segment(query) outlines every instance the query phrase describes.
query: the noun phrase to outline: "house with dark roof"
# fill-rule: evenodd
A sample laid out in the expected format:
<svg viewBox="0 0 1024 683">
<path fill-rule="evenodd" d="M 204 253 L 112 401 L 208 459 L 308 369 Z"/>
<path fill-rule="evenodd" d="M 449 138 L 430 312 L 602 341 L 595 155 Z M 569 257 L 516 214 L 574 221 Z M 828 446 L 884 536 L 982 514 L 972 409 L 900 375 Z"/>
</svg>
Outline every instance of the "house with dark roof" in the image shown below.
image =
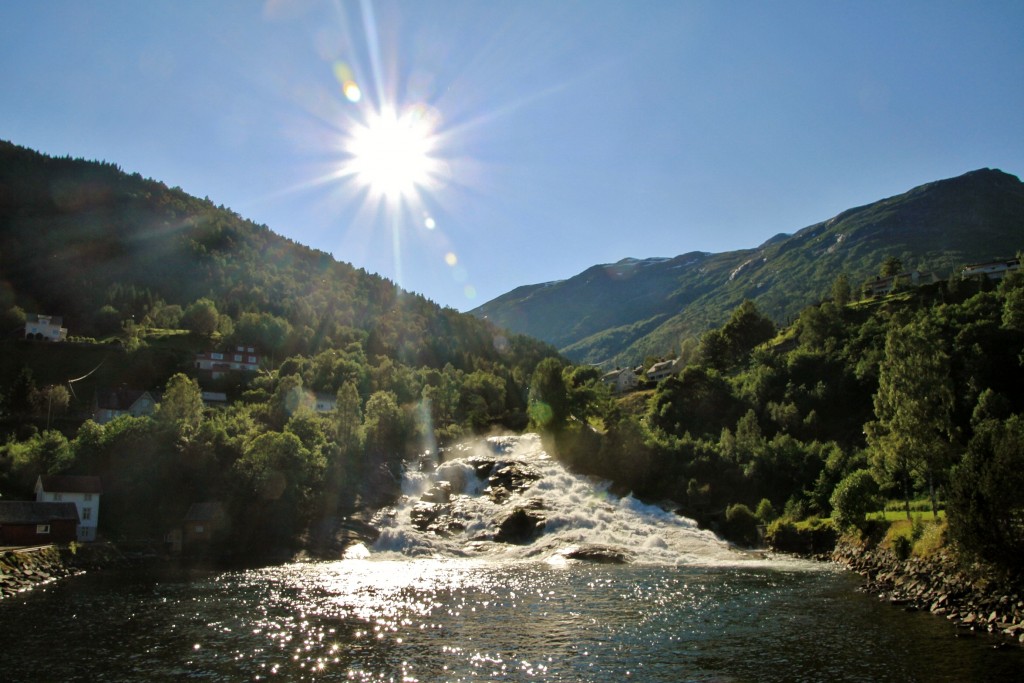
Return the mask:
<svg viewBox="0 0 1024 683">
<path fill-rule="evenodd" d="M 101 479 L 95 476 L 45 475 L 38 477 L 35 487 L 36 502 L 69 503 L 74 505 L 77 512 L 76 519 L 77 523 L 76 540 L 83 542 L 96 541 L 99 515 L 100 499 L 102 492 Z"/>
<path fill-rule="evenodd" d="M 676 358 L 669 360 L 663 361 L 653 364 L 646 372 L 647 379 L 654 382 L 659 382 L 668 377 L 679 372 L 680 359 Z"/>
<path fill-rule="evenodd" d="M 153 414 L 160 397 L 159 393 L 141 390 L 121 388 L 113 389 L 97 390 L 94 401 L 93 420 L 99 424 L 105 424 L 122 415 L 129 415 L 136 417 Z"/>
<path fill-rule="evenodd" d="M 42 545 L 54 543 L 66 543 L 76 540 L 76 531 L 79 521 L 78 510 L 73 502 L 5 501 L 0 503 L 0 545 Z"/>
<path fill-rule="evenodd" d="M 183 544 L 186 549 L 195 549 L 209 544 L 215 540 L 219 539 L 228 526 L 229 520 L 226 509 L 223 503 L 218 501 L 207 501 L 209 502 L 193 503 L 185 515 L 183 527 Z"/>
</svg>

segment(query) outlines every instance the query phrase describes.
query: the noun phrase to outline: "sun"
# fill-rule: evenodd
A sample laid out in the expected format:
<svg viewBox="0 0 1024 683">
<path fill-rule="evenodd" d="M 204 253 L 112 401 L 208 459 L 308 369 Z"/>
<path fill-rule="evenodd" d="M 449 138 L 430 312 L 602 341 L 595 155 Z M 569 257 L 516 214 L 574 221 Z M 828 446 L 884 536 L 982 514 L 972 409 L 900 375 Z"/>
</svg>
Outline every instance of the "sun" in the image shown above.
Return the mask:
<svg viewBox="0 0 1024 683">
<path fill-rule="evenodd" d="M 441 163 L 434 155 L 437 145 L 437 136 L 434 129 L 434 119 L 426 107 L 414 107 L 400 114 L 392 109 L 385 109 L 368 117 L 365 123 L 354 125 L 344 147 L 350 159 L 345 170 L 353 175 L 359 184 L 369 189 L 371 193 L 391 201 L 413 198 L 420 189 L 427 189 L 436 181 Z"/>
</svg>

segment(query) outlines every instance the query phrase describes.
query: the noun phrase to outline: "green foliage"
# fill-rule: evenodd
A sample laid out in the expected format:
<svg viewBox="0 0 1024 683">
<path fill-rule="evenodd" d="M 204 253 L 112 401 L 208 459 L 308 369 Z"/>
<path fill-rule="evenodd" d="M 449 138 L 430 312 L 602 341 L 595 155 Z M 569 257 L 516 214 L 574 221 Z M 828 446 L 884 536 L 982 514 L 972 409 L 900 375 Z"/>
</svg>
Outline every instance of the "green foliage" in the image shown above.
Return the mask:
<svg viewBox="0 0 1024 683">
<path fill-rule="evenodd" d="M 866 425 L 866 435 L 872 451 L 871 457 L 872 467 L 880 481 L 900 489 L 909 506 L 912 478 L 925 477 L 934 493 L 934 479 L 946 470 L 953 447 L 952 411 L 954 397 L 950 371 L 950 359 L 938 342 L 936 329 L 922 318 L 915 322 L 892 330 L 887 337 L 885 357 L 880 370 L 879 386 L 874 399 L 876 421 Z"/>
<path fill-rule="evenodd" d="M 840 528 L 862 528 L 868 512 L 877 508 L 877 498 L 878 486 L 870 471 L 866 469 L 860 469 L 853 472 L 843 479 L 836 487 L 831 497 L 830 502 L 833 512 L 833 519 Z"/>
<path fill-rule="evenodd" d="M 989 419 L 978 425 L 961 463 L 954 467 L 950 477 L 947 511 L 950 537 L 961 547 L 983 558 L 1019 567 L 1024 565 L 1024 500 L 1021 494 L 1024 489 L 1024 416 L 1016 415 L 1003 422 Z"/>
<path fill-rule="evenodd" d="M 757 545 L 759 539 L 757 527 L 759 522 L 758 517 L 746 505 L 740 503 L 729 506 L 726 510 L 725 521 L 723 528 L 723 535 L 730 540 L 738 544 L 750 547 Z"/>
</svg>

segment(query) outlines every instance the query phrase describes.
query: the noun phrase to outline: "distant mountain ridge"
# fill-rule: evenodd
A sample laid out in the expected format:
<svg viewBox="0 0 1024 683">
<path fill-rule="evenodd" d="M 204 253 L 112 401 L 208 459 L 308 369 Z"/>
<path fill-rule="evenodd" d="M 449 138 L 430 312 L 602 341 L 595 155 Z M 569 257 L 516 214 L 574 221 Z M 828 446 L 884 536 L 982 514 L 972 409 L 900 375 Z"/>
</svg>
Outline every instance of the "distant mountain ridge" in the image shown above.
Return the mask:
<svg viewBox="0 0 1024 683">
<path fill-rule="evenodd" d="M 594 266 L 567 280 L 519 287 L 470 311 L 508 329 L 550 342 L 576 362 L 630 364 L 648 355 L 674 354 L 683 340 L 725 323 L 731 311 L 745 299 L 751 299 L 763 313 L 780 322 L 796 315 L 801 309 L 826 297 L 835 279 L 844 272 L 854 288 L 878 273 L 881 263 L 891 255 L 899 258 L 905 267 L 932 272 L 944 278 L 961 265 L 1014 255 L 1024 244 L 1024 186 L 1018 177 L 987 167 L 950 179 L 931 182 L 892 197 L 844 211 L 833 217 L 790 234 L 778 234 L 755 248 L 721 253 L 690 252 L 671 258 L 625 259 L 613 264 Z"/>
</svg>

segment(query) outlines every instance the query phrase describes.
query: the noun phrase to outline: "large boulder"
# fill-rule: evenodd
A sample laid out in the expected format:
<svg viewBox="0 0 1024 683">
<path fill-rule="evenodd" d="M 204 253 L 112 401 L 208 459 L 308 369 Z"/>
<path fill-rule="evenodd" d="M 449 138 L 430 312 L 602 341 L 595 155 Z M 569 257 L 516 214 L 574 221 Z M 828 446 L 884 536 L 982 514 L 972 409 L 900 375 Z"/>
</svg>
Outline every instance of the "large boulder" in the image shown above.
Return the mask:
<svg viewBox="0 0 1024 683">
<path fill-rule="evenodd" d="M 564 558 L 604 564 L 629 564 L 635 560 L 635 555 L 623 549 L 596 544 L 588 544 L 573 548 L 563 554 Z"/>
<path fill-rule="evenodd" d="M 494 537 L 495 542 L 518 544 L 529 543 L 541 533 L 546 523 L 546 518 L 540 514 L 522 507 L 516 507 L 499 525 L 498 530 Z"/>
</svg>

